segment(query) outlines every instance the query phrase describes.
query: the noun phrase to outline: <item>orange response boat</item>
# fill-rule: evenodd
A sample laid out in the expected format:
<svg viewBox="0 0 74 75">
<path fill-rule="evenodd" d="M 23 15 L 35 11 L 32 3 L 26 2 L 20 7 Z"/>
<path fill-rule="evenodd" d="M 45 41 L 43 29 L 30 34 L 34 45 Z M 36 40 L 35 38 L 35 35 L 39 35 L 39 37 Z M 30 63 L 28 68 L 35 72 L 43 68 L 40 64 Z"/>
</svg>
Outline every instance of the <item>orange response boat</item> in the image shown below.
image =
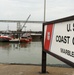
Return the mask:
<svg viewBox="0 0 74 75">
<path fill-rule="evenodd" d="M 32 41 L 32 37 L 30 36 L 24 36 L 26 37 L 21 37 L 20 40 L 20 42 L 25 43 L 31 42 Z"/>
<path fill-rule="evenodd" d="M 7 35 L 0 35 L 0 42 L 10 42 L 8 41 L 12 39 L 13 38 Z"/>
</svg>

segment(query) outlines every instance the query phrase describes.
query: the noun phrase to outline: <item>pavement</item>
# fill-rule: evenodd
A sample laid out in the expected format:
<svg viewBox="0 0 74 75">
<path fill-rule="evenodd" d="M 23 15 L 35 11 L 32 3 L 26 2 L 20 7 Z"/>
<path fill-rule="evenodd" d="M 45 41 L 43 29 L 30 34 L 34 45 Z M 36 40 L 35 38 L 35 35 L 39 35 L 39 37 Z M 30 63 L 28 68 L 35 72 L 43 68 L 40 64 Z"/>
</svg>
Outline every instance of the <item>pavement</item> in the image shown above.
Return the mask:
<svg viewBox="0 0 74 75">
<path fill-rule="evenodd" d="M 47 66 L 47 73 L 43 73 L 45 74 L 41 73 L 41 66 L 29 65 L 12 65 L 4 64 L 0 64 L 0 75 L 74 75 L 74 68 L 69 68 L 57 67 L 53 67 Z"/>
</svg>

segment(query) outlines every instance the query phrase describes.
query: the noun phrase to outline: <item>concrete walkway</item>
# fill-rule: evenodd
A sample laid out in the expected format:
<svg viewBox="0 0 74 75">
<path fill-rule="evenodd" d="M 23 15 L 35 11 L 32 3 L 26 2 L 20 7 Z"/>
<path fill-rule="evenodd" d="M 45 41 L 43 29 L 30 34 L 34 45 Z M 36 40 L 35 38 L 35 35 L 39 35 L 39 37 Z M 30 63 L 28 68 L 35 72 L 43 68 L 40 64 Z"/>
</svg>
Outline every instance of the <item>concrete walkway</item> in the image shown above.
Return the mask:
<svg viewBox="0 0 74 75">
<path fill-rule="evenodd" d="M 57 67 L 53 67 L 47 66 L 47 71 L 50 72 L 46 74 L 42 74 L 38 73 L 41 72 L 41 66 L 27 65 L 10 65 L 0 64 L 0 75 L 74 75 L 74 68 L 65 68 Z"/>
</svg>

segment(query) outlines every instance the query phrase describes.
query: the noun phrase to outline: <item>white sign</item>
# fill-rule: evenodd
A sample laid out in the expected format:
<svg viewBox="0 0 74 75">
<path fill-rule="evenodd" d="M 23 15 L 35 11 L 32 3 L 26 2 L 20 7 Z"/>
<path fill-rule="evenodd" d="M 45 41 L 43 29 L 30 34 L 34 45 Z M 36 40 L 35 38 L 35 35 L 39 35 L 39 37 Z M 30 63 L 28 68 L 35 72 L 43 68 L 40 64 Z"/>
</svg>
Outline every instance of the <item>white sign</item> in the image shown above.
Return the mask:
<svg viewBox="0 0 74 75">
<path fill-rule="evenodd" d="M 44 32 L 44 49 L 55 54 L 68 60 L 74 63 L 74 20 L 65 22 L 57 23 L 50 25 L 52 24 L 46 25 L 48 27 L 45 27 Z M 50 37 L 48 36 L 50 35 Z M 49 40 L 48 38 L 49 37 Z"/>
</svg>

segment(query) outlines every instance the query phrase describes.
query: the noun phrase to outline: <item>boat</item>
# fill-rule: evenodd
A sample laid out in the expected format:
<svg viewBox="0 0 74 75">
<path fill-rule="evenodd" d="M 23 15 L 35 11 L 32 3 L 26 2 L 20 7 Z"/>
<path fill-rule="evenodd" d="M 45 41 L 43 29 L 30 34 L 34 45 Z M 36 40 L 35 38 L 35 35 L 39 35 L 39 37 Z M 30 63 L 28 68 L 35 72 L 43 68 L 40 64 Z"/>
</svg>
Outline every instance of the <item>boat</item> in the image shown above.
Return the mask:
<svg viewBox="0 0 74 75">
<path fill-rule="evenodd" d="M 22 42 L 27 43 L 32 41 L 32 39 L 31 35 L 29 35 L 26 33 L 22 35 L 20 39 L 20 42 L 24 43 Z"/>
<path fill-rule="evenodd" d="M 9 41 L 9 42 L 14 43 L 28 43 L 32 41 L 32 37 L 30 36 L 23 35 L 19 38 L 13 38 L 10 40 Z"/>
<path fill-rule="evenodd" d="M 28 43 L 29 41 L 28 37 L 21 37 L 20 40 L 21 43 Z"/>
<path fill-rule="evenodd" d="M 9 37 L 11 36 L 1 34 L 0 37 L 0 42 L 10 42 L 8 41 L 12 39 L 12 37 Z"/>
<path fill-rule="evenodd" d="M 23 38 L 22 36 L 20 39 L 17 38 L 9 40 L 10 43 L 27 43 L 31 41 L 26 37 Z"/>
<path fill-rule="evenodd" d="M 19 38 L 14 38 L 16 39 L 11 38 L 13 39 L 9 40 L 10 43 L 19 43 L 20 42 Z"/>
<path fill-rule="evenodd" d="M 5 42 L 18 43 L 28 43 L 32 41 L 32 38 L 30 34 L 28 33 L 26 33 L 20 36 L 21 37 L 16 38 L 12 35 L 2 34 L 0 36 L 0 42 Z"/>
</svg>

